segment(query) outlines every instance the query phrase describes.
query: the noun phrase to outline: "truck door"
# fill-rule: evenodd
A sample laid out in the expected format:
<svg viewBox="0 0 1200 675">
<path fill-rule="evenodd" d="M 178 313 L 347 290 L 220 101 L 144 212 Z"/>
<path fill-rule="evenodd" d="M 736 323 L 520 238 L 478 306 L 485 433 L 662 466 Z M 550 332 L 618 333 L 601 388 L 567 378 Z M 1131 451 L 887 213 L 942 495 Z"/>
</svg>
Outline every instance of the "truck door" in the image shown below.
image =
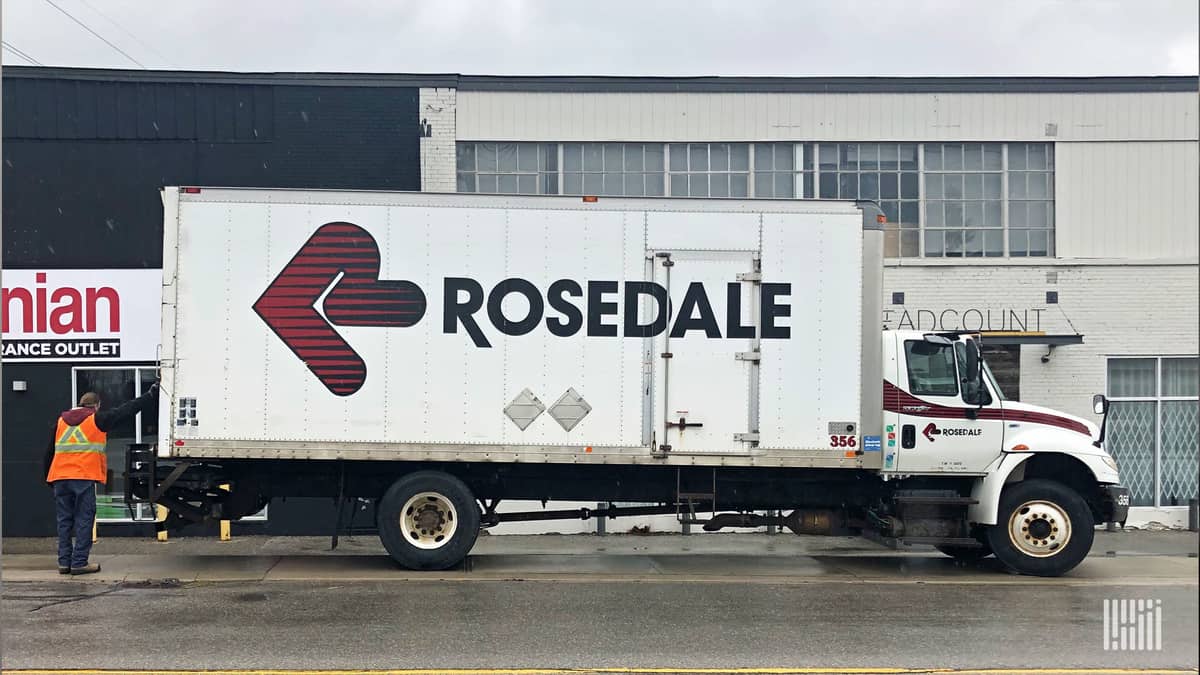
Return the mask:
<svg viewBox="0 0 1200 675">
<path fill-rule="evenodd" d="M 896 381 L 885 383 L 885 410 L 896 415 L 898 443 L 893 470 L 905 473 L 983 473 L 988 465 L 1000 454 L 1003 443 L 1004 426 L 1000 399 L 984 389 L 983 405 L 966 403 L 973 396 L 964 394 L 964 388 L 972 386 L 961 377 L 965 370 L 965 343 L 961 341 L 940 343 L 923 340 L 916 336 L 899 337 Z"/>
<path fill-rule="evenodd" d="M 659 453 L 742 454 L 754 447 L 752 431 L 757 430 L 757 416 L 750 407 L 758 382 L 758 290 L 755 253 L 747 251 L 688 251 L 684 252 L 652 252 L 654 282 L 667 288 L 670 308 L 668 326 L 656 339 L 652 355 L 657 358 L 655 403 L 656 433 Z"/>
</svg>

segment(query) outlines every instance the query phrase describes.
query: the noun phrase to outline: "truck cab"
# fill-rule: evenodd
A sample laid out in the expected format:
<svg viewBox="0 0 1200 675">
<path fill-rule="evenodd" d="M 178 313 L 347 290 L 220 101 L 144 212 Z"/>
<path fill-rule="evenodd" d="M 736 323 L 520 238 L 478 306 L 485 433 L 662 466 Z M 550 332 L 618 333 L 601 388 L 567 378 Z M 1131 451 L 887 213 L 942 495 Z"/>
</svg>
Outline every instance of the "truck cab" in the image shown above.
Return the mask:
<svg viewBox="0 0 1200 675">
<path fill-rule="evenodd" d="M 967 523 L 980 543 L 1011 566 L 1027 571 L 1026 558 L 1036 558 L 1048 570 L 1070 559 L 1072 568 L 1090 547 L 1094 524 L 1125 520 L 1129 501 L 1127 489 L 1120 486 L 1117 464 L 1104 448 L 1102 428 L 1087 420 L 1047 408 L 1005 399 L 981 354 L 979 334 L 962 332 L 942 333 L 896 331 L 884 333 L 884 442 L 881 474 L 891 478 L 970 476 L 972 502 L 967 509 Z M 1097 414 L 1107 413 L 1107 402 L 1098 396 L 1095 402 Z"/>
</svg>

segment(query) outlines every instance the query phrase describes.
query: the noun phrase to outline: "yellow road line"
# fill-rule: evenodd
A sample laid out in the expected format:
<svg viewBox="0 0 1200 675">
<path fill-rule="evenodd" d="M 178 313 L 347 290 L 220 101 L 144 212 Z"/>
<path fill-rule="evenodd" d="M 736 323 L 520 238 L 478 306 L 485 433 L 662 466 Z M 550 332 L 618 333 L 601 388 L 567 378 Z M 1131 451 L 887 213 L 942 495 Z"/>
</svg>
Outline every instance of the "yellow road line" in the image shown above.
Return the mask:
<svg viewBox="0 0 1200 675">
<path fill-rule="evenodd" d="M 864 675 L 874 673 L 890 675 L 944 674 L 949 675 L 1015 675 L 1029 673 L 1036 675 L 1135 675 L 1155 673 L 1174 675 L 1195 675 L 1199 669 L 1127 668 L 986 668 L 973 669 L 935 668 L 810 668 L 481 668 L 411 669 L 389 670 L 180 670 L 58 669 L 54 670 L 34 669 L 9 669 L 5 672 L 17 675 L 580 675 L 590 673 L 605 675 L 629 674 L 676 675 L 694 674 L 701 675 L 717 674 L 746 675 L 798 675 L 824 673 L 835 675 Z"/>
</svg>

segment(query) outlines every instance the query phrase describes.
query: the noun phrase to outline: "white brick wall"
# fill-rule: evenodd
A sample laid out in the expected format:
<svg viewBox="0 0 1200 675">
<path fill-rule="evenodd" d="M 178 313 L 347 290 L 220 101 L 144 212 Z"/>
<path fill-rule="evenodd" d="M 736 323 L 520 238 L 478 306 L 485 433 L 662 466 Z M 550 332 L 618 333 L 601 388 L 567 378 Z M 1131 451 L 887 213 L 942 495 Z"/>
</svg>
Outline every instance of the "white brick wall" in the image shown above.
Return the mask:
<svg viewBox="0 0 1200 675">
<path fill-rule="evenodd" d="M 419 118 L 425 131 L 420 141 L 421 174 L 422 178 L 421 190 L 429 192 L 456 192 L 456 124 L 457 90 L 453 88 L 421 88 L 419 95 Z"/>
</svg>

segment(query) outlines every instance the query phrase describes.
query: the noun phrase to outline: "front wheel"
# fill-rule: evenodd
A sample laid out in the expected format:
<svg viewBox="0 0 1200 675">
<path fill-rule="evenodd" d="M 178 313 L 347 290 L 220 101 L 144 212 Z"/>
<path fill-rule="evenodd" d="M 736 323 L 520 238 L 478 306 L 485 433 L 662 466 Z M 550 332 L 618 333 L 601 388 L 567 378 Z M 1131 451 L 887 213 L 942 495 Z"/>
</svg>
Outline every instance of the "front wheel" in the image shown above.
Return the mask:
<svg viewBox="0 0 1200 675">
<path fill-rule="evenodd" d="M 1032 479 L 1009 486 L 1001 495 L 996 524 L 987 530 L 987 539 L 997 558 L 1011 569 L 1023 574 L 1049 577 L 1060 576 L 1077 566 L 1090 551 L 1094 537 L 1094 520 L 1088 504 L 1071 488 L 1051 480 Z"/>
<path fill-rule="evenodd" d="M 416 570 L 443 570 L 456 566 L 464 560 L 477 539 L 480 523 L 479 509 L 469 488 L 459 479 L 446 473 L 431 471 L 419 471 L 400 478 L 386 492 L 378 504 L 377 521 L 380 538 L 390 556 L 403 567 Z"/>
</svg>

